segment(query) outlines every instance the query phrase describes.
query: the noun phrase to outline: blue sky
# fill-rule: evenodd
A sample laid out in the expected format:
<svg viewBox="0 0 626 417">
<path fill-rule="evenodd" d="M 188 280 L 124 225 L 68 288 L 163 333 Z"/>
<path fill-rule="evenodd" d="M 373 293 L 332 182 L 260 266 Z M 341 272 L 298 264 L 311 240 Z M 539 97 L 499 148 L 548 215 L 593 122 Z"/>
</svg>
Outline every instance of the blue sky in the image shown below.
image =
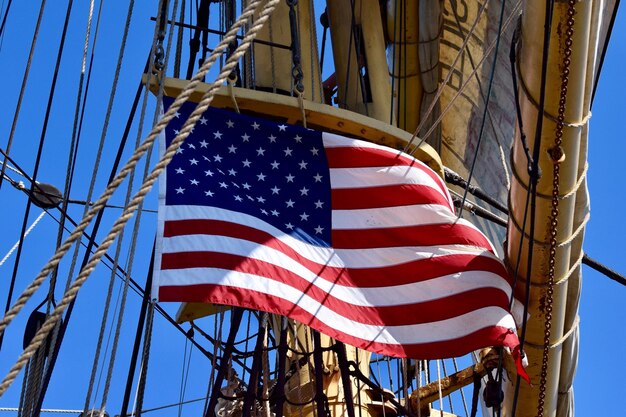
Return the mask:
<svg viewBox="0 0 626 417">
<path fill-rule="evenodd" d="M 626 55 L 626 14 L 623 6 L 618 14 L 601 75 L 590 122 L 589 147 L 589 189 L 591 201 L 591 218 L 586 231 L 584 250 L 591 257 L 626 275 L 626 251 L 623 238 L 626 234 L 626 225 L 621 219 L 621 213 L 626 205 L 626 186 L 620 178 L 623 166 L 623 157 L 626 153 L 626 142 L 622 122 L 626 116 L 626 107 L 624 103 L 626 88 L 623 81 L 624 59 Z M 578 415 L 591 415 L 601 409 L 613 411 L 626 409 L 626 388 L 621 377 L 626 371 L 626 364 L 622 359 L 626 351 L 626 332 L 623 324 L 626 320 L 626 309 L 624 305 L 626 287 L 621 286 L 589 268 L 583 267 L 583 286 L 580 311 L 581 321 L 580 361 L 575 384 L 575 396 Z"/>
</svg>

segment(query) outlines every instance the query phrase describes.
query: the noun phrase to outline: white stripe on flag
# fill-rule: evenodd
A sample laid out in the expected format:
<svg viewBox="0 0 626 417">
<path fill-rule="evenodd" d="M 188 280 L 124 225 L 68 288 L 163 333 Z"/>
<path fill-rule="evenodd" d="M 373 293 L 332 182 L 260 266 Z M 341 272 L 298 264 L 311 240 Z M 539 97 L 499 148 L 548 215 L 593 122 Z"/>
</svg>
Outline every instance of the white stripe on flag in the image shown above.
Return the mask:
<svg viewBox="0 0 626 417">
<path fill-rule="evenodd" d="M 360 268 L 370 268 L 390 266 L 418 260 L 450 255 L 468 255 L 483 256 L 496 260 L 496 256 L 486 250 L 473 246 L 457 244 L 453 245 L 418 246 L 385 248 L 359 249 L 335 249 L 313 245 L 299 240 L 255 217 L 246 214 L 218 208 L 199 206 L 166 206 L 165 211 L 165 221 L 192 219 L 221 220 L 251 227 L 269 234 L 273 236 L 282 243 L 296 251 L 306 259 L 319 264 L 335 267 Z M 194 235 L 197 240 L 186 243 L 200 250 L 207 250 L 207 248 L 219 248 L 222 243 L 219 236 Z M 164 242 L 164 253 L 168 252 L 169 243 Z M 190 250 L 179 246 L 178 251 Z"/>
<path fill-rule="evenodd" d="M 398 165 L 389 167 L 362 167 L 340 168 L 330 168 L 331 189 L 361 188 L 366 188 L 390 185 L 415 184 L 428 186 L 435 190 L 447 198 L 440 188 L 435 182 L 432 177 L 419 168 L 415 167 Z"/>
<path fill-rule="evenodd" d="M 211 248 L 218 248 L 215 252 L 235 255 L 265 262 L 285 269 L 344 302 L 362 306 L 381 306 L 419 303 L 436 300 L 480 288 L 495 288 L 510 296 L 510 284 L 502 277 L 494 273 L 482 271 L 466 271 L 454 274 L 439 276 L 433 279 L 438 280 L 435 286 L 431 280 L 400 285 L 396 285 L 392 282 L 380 282 L 378 287 L 372 287 L 358 288 L 341 285 L 319 276 L 290 257 L 279 251 L 272 248 L 261 246 L 253 242 L 225 237 L 200 239 L 196 236 L 167 238 L 164 247 L 164 253 L 193 252 L 199 252 Z M 177 248 L 176 252 L 170 252 L 172 247 Z M 210 244 L 216 244 L 216 246 L 204 246 Z"/>
<path fill-rule="evenodd" d="M 264 278 L 257 275 L 214 268 L 212 274 L 201 268 L 193 269 L 169 270 L 161 271 L 162 279 L 170 285 L 176 281 L 180 286 L 199 284 L 212 284 L 239 288 L 258 292 L 283 299 L 302 308 L 322 322 L 331 323 L 334 329 L 350 336 L 382 343 L 397 344 L 430 343 L 460 338 L 481 329 L 496 325 L 514 330 L 515 324 L 510 314 L 498 307 L 486 307 L 452 318 L 435 322 L 396 326 L 388 326 L 370 325 L 353 321 L 335 312 L 299 290 L 280 282 Z"/>
<path fill-rule="evenodd" d="M 459 223 L 467 225 L 474 228 L 469 222 L 463 221 L 457 221 L 458 218 L 445 206 L 437 204 L 420 204 L 418 205 L 409 205 L 393 207 L 387 207 L 367 209 L 334 210 L 332 214 L 332 222 L 333 230 L 375 229 L 380 228 L 401 227 L 440 224 L 450 224 Z"/>
</svg>

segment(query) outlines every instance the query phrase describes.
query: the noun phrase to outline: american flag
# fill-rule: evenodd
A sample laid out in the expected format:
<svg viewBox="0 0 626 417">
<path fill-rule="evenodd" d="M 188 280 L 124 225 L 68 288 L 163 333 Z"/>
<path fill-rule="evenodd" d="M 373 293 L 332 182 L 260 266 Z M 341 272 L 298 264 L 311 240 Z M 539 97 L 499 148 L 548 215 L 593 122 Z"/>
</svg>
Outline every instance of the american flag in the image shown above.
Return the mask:
<svg viewBox="0 0 626 417">
<path fill-rule="evenodd" d="M 394 356 L 429 359 L 456 356 L 487 346 L 507 346 L 515 353 L 519 344 L 509 306 L 512 282 L 487 238 L 470 223 L 456 217 L 448 190 L 436 173 L 407 154 L 370 143 L 295 126 L 250 117 L 218 109 L 208 109 L 174 157 L 160 183 L 159 226 L 153 295 L 161 301 L 206 302 L 246 307 L 288 316 L 339 340 L 370 351 Z M 184 105 L 166 130 L 164 146 L 169 144 L 195 106 L 189 103 Z"/>
</svg>

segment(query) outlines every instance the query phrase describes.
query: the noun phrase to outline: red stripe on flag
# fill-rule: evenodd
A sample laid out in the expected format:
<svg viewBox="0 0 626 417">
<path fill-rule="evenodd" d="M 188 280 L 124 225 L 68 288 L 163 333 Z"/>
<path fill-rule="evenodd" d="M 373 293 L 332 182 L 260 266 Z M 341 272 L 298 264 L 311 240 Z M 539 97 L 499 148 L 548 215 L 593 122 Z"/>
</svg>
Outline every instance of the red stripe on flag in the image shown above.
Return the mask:
<svg viewBox="0 0 626 417">
<path fill-rule="evenodd" d="M 356 305 L 339 299 L 287 269 L 259 260 L 218 252 L 182 252 L 162 255 L 162 270 L 174 270 L 190 268 L 217 268 L 232 271 L 252 274 L 258 276 L 260 281 L 264 278 L 288 285 L 307 295 L 331 310 L 355 322 L 373 325 L 387 325 L 392 326 L 427 323 L 444 320 L 486 307 L 497 306 L 505 310 L 508 308 L 509 299 L 507 294 L 496 288 L 480 288 L 434 300 L 417 303 L 392 306 L 375 306 L 371 307 Z M 191 285 L 200 293 L 206 292 L 204 285 L 214 286 L 212 284 Z M 222 275 L 222 270 L 214 272 Z"/>
<path fill-rule="evenodd" d="M 357 147 L 333 147 L 331 148 L 325 148 L 325 151 L 329 168 L 354 168 L 377 167 L 406 166 L 417 168 L 433 179 L 433 180 L 446 195 L 447 189 L 441 178 L 432 170 L 420 162 L 410 157 L 390 148 L 389 151 L 381 149 L 365 147 L 361 148 Z"/>
<path fill-rule="evenodd" d="M 449 245 L 454 244 L 474 246 L 491 252 L 491 247 L 487 239 L 478 231 L 468 226 L 461 224 L 443 224 L 439 225 L 426 225 L 376 229 L 332 230 L 332 243 L 334 248 L 341 249 L 362 249 L 388 247 Z M 190 220 L 166 221 L 164 229 L 164 237 L 200 234 L 229 236 L 253 241 L 262 244 L 275 238 L 271 234 L 251 227 L 226 221 L 194 219 Z M 277 241 L 278 249 L 283 250 L 284 243 Z M 401 240 L 388 239 L 388 235 Z M 452 234 L 451 238 L 445 235 Z"/>
<path fill-rule="evenodd" d="M 442 276 L 467 271 L 482 271 L 491 272 L 500 276 L 510 284 L 510 279 L 504 266 L 497 260 L 489 257 L 472 254 L 456 254 L 437 256 L 403 263 L 397 265 L 369 268 L 340 268 L 317 263 L 305 258 L 298 252 L 270 234 L 244 225 L 215 220 L 179 220 L 165 222 L 164 233 L 165 237 L 192 235 L 217 235 L 247 240 L 278 250 L 301 264 L 312 272 L 329 281 L 347 286 L 362 287 L 376 287 L 381 286 L 381 276 L 392 277 L 392 281 L 384 284 L 389 285 L 400 285 L 432 279 Z"/>
<path fill-rule="evenodd" d="M 389 356 L 427 359 L 432 358 L 453 357 L 463 355 L 470 351 L 482 348 L 486 346 L 503 346 L 511 348 L 514 354 L 519 343 L 517 336 L 512 330 L 499 326 L 490 326 L 459 337 L 441 341 L 430 341 L 426 343 L 416 343 L 392 344 L 366 340 L 346 334 L 320 321 L 305 310 L 279 297 L 253 291 L 243 292 L 237 288 L 207 284 L 199 286 L 159 286 L 159 300 L 164 301 L 175 301 L 183 299 L 193 302 L 204 302 L 238 306 L 282 315 L 286 315 L 323 333 L 351 345 L 377 353 Z M 518 369 L 527 378 L 518 358 Z"/>
<path fill-rule="evenodd" d="M 334 210 L 365 209 L 385 207 L 395 207 L 408 205 L 427 204 L 439 204 L 449 208 L 450 203 L 441 193 L 426 185 L 403 184 L 401 185 L 392 185 L 350 189 L 333 189 L 331 192 L 331 205 Z"/>
<path fill-rule="evenodd" d="M 413 246 L 437 246 L 458 244 L 476 246 L 491 251 L 491 247 L 486 237 L 479 231 L 469 226 L 457 223 L 458 224 L 439 224 L 373 229 L 339 230 L 332 230 L 332 245 L 338 249 L 358 249 L 392 247 Z"/>
</svg>

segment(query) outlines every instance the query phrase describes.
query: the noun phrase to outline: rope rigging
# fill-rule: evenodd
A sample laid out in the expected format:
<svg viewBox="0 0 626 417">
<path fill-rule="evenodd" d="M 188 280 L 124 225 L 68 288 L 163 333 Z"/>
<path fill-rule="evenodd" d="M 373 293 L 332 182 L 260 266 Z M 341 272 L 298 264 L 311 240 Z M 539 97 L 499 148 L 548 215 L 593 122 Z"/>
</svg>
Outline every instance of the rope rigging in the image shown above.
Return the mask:
<svg viewBox="0 0 626 417">
<path fill-rule="evenodd" d="M 11 130 L 7 144 L 6 151 L 8 154 L 11 146 L 27 82 L 31 64 L 42 18 L 45 4 L 44 0 L 41 5 L 29 56 L 21 87 L 16 110 L 14 116 Z M 55 86 L 58 73 L 58 68 L 63 47 L 71 6 L 71 0 L 67 12 L 62 39 L 57 56 L 56 69 L 53 76 L 53 80 L 50 89 L 48 103 L 45 117 L 40 138 L 33 176 L 35 182 L 39 167 L 45 134 Z M 24 236 L 27 226 L 31 206 L 32 202 L 28 199 L 23 217 L 21 232 L 15 260 L 5 304 L 5 315 L 8 310 L 12 301 L 13 293 L 15 286 L 23 246 Z M 0 176 L 0 187 L 3 179 L 6 165 L 6 157 L 2 167 L 2 173 Z M 4 338 L 4 334 L 0 332 L 0 350 L 1 350 Z"/>
<path fill-rule="evenodd" d="M 3 35 L 5 26 L 9 13 L 12 4 L 12 0 L 9 0 L 2 19 L 2 23 L 0 25 L 0 43 L 3 38 L 2 35 Z M 1 47 L 1 42 L 0 45 Z"/>
<path fill-rule="evenodd" d="M 102 130 L 95 159 L 95 166 L 92 174 L 87 193 L 87 201 L 90 201 L 94 190 L 109 124 L 122 63 L 123 53 L 126 45 L 134 4 L 134 0 L 129 3 L 126 20 L 110 94 Z M 70 320 L 75 302 L 71 302 L 59 329 L 54 335 L 55 344 L 49 363 L 48 370 L 45 375 L 40 403 L 42 403 Z M 72 139 L 75 144 L 72 148 L 68 160 L 68 176 L 71 159 L 72 174 L 66 181 L 66 189 L 69 194 L 81 136 L 83 115 L 86 105 L 87 92 L 90 80 L 89 75 L 85 91 L 85 98 L 81 111 L 80 122 L 78 118 L 78 109 L 80 104 L 77 100 Z M 92 250 L 104 210 L 100 210 L 91 233 L 92 237 L 87 245 L 87 249 L 81 265 L 82 270 Z M 76 244 L 67 276 L 65 290 L 69 288 L 78 258 L 80 246 Z M 93 5 L 90 5 L 90 12 L 88 20 L 81 75 L 81 80 L 84 72 L 85 57 L 87 52 Z M 101 13 L 100 9 L 92 51 L 93 60 Z M 127 129 L 118 149 L 118 155 L 120 156 L 126 142 Z M 62 229 L 60 227 L 56 247 L 60 247 L 62 239 Z M 112 168 L 111 177 L 115 171 L 120 160 L 116 158 L 116 162 Z M 96 364 L 99 356 L 100 343 L 96 349 L 98 353 L 94 359 Z M 113 259 L 113 270 L 116 270 L 117 260 Z M 83 214 L 87 213 L 89 206 L 85 206 Z M 90 76 L 93 66 L 90 61 Z M 130 129 L 130 122 L 131 118 L 127 124 L 127 128 Z M 95 374 L 95 368 L 92 375 L 92 381 Z M 78 98 L 82 92 L 79 88 Z M 104 310 L 108 312 L 108 306 Z M 88 393 L 92 390 L 90 386 Z"/>
<path fill-rule="evenodd" d="M 104 411 L 106 404 L 109 390 L 111 383 L 116 354 L 120 336 L 129 285 L 129 280 L 125 279 L 124 284 L 113 344 L 100 409 Z M 126 270 L 129 276 L 131 275 L 134 263 L 134 257 L 139 231 L 143 201 L 138 205 L 138 214 L 135 218 L 128 255 Z M 162 62 L 155 62 L 154 66 L 159 69 L 162 73 L 166 73 L 173 37 L 173 25 L 170 25 L 168 44 Z M 148 89 L 144 89 L 144 99 L 140 116 L 140 121 L 135 143 L 135 148 L 139 147 L 142 135 L 142 130 L 143 122 L 146 112 L 146 107 L 148 100 Z M 132 194 L 132 186 L 134 182 L 134 177 L 135 171 L 133 170 L 129 175 L 128 185 L 124 205 L 125 207 L 129 204 Z M 152 123 L 156 123 L 162 98 L 162 84 L 160 83 L 159 91 L 157 95 L 157 104 Z M 149 149 L 146 156 L 142 181 L 144 181 L 149 172 L 149 166 L 151 158 L 152 149 Z M 121 251 L 123 236 L 123 230 L 122 230 L 117 241 L 118 242 L 115 259 L 116 261 Z M 175 0 L 172 9 L 172 22 L 176 15 L 179 0 Z M 158 32 L 156 50 L 161 50 L 160 46 L 162 29 L 160 27 Z M 162 20 L 165 21 L 166 15 L 166 7 L 163 10 Z M 111 276 L 111 283 L 114 278 L 114 273 Z M 143 372 L 144 379 L 147 373 Z M 155 54 L 155 60 L 159 58 Z M 163 3 L 167 6 L 167 1 Z"/>
<path fill-rule="evenodd" d="M 245 39 L 238 47 L 236 51 L 228 60 L 221 72 L 189 118 L 160 161 L 155 167 L 120 218 L 115 223 L 108 236 L 103 241 L 99 248 L 68 290 L 30 345 L 23 353 L 0 386 L 0 396 L 17 377 L 20 370 L 52 329 L 56 320 L 75 298 L 80 288 L 131 216 L 183 141 L 189 134 L 193 126 L 210 103 L 215 92 L 235 66 L 236 62 L 249 46 L 251 41 L 256 35 L 279 0 L 270 0 L 263 8 L 257 21 L 248 32 Z M 224 50 L 244 20 L 251 15 L 259 3 L 251 2 L 229 33 L 206 61 L 201 69 L 170 107 L 163 117 L 111 183 L 93 207 L 85 216 L 79 225 L 19 298 L 0 323 L 0 332 L 4 330 L 21 309 L 29 298 L 43 282 L 49 271 L 58 265 L 61 259 L 108 200 L 114 191 L 136 165 L 139 159 L 145 154 L 160 132 L 174 116 L 175 112 L 189 96 L 198 83 Z"/>
<path fill-rule="evenodd" d="M 41 189 L 36 181 L 40 166 L 48 125 L 49 119 L 57 84 L 61 60 L 63 53 L 73 1 L 71 0 L 68 3 L 52 79 L 39 142 L 32 178 L 31 195 L 36 193 L 35 189 Z M 41 372 L 47 373 L 51 363 L 49 350 L 45 355 L 43 351 L 37 350 L 35 358 L 35 366 L 29 368 L 29 383 L 23 387 L 28 391 L 23 395 L 24 403 L 31 407 L 26 417 L 37 417 L 41 406 L 37 406 L 42 400 L 47 384 Z M 17 107 L 7 147 L 8 154 L 16 126 L 32 58 L 43 12 L 45 2 L 42 2 L 29 57 L 23 80 Z M 26 203 L 20 241 L 18 245 L 5 311 L 9 308 L 20 262 L 26 228 L 31 206 L 34 201 L 31 197 Z M 48 295 L 48 305 L 46 315 L 50 310 L 51 306 L 54 302 L 54 287 L 55 277 L 54 272 L 51 278 L 50 289 Z M 56 331 L 57 327 L 55 325 L 55 334 L 50 342 L 55 347 Z M 5 334 L 1 332 L 0 337 L 0 348 Z M 5 165 L 3 164 L 2 170 L 4 174 Z M 5 161 L 9 155 L 5 155 Z M 44 370 L 44 361 L 46 366 Z"/>
<path fill-rule="evenodd" d="M 113 258 L 106 253 L 103 258 L 110 263 L 103 262 L 107 268 L 116 271 L 118 278 L 124 280 L 126 276 L 129 278 L 132 290 L 138 295 L 143 297 L 150 294 L 150 288 L 146 285 L 145 289 L 136 281 L 119 265 L 113 269 Z M 182 328 L 161 306 L 155 305 L 156 311 L 184 335 L 188 332 Z M 75 228 L 78 224 L 67 212 L 63 212 L 61 207 L 55 207 Z M 213 357 L 208 352 L 193 339 L 189 341 L 204 354 L 210 359 Z M 89 234 L 83 231 L 83 236 L 88 242 L 94 238 Z M 51 216 L 54 220 L 60 224 L 60 220 L 55 218 L 47 209 L 43 211 Z M 95 242 L 91 253 L 100 246 Z M 68 227 L 64 226 L 64 232 L 72 232 Z M 89 246 L 81 240 L 81 244 L 85 249 Z M 15 161 L 8 157 L 12 164 L 19 166 Z M 22 191 L 27 192 L 25 189 L 15 186 Z M 0 150 L 1 155 L 6 156 L 1 149 Z M 32 181 L 25 173 L 27 180 Z M 150 274 L 153 270 L 149 268 L 148 270 Z"/>
<path fill-rule="evenodd" d="M 43 0 L 40 7 L 36 25 L 31 43 L 30 49 L 23 77 L 17 102 L 9 135 L 7 142 L 6 149 L 7 154 L 10 153 L 13 140 L 25 92 L 36 45 L 45 7 L 46 1 Z M 0 189 L 4 178 L 6 157 L 1 169 L 0 178 Z M 8 8 L 3 19 L 2 28 L 3 29 L 9 11 Z"/>
<path fill-rule="evenodd" d="M 536 195 L 539 171 L 538 168 L 540 146 L 543 122 L 543 117 L 537 117 L 536 128 L 536 134 L 534 140 L 532 159 L 532 167 L 530 164 L 528 172 L 530 184 L 526 199 L 530 199 L 530 238 L 528 244 L 528 252 L 526 286 L 526 296 L 524 302 L 524 311 L 520 341 L 520 348 L 522 351 L 526 337 L 528 308 L 530 301 L 530 290 L 534 237 L 536 210 Z M 553 2 L 546 2 L 542 61 L 541 70 L 540 95 L 539 106 L 541 115 L 545 109 L 546 87 L 547 72 L 553 9 Z M 519 375 L 516 381 L 513 402 L 513 417 L 515 416 L 521 381 Z M 538 410 L 538 413 L 542 414 L 544 410 Z"/>
</svg>

